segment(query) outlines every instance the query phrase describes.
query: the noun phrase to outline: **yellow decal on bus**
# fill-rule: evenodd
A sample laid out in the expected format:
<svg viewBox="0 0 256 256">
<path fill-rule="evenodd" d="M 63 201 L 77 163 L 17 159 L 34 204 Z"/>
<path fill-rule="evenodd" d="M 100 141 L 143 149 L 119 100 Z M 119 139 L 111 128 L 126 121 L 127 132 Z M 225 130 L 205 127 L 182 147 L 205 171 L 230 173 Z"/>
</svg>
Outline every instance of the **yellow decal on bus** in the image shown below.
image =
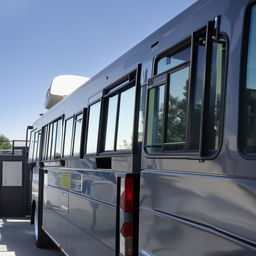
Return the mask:
<svg viewBox="0 0 256 256">
<path fill-rule="evenodd" d="M 71 187 L 71 174 L 62 173 L 61 176 L 61 187 L 63 188 L 70 189 Z"/>
</svg>

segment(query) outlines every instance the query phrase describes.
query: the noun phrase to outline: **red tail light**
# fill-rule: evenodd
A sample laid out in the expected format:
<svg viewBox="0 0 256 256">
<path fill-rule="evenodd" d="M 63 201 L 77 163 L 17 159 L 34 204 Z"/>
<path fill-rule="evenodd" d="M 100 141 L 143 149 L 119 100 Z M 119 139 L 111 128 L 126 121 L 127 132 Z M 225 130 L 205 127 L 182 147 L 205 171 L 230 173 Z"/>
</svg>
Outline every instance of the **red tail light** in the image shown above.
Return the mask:
<svg viewBox="0 0 256 256">
<path fill-rule="evenodd" d="M 133 190 L 134 182 L 132 177 L 126 177 L 121 179 L 120 200 L 120 228 L 121 226 L 120 233 L 120 242 L 119 246 L 120 251 L 120 255 L 125 256 L 131 256 L 133 255 L 133 251 L 134 227 L 133 219 L 134 201 L 134 192 Z"/>
<path fill-rule="evenodd" d="M 122 227 L 120 231 L 120 232 L 123 236 L 124 238 L 128 238 L 133 236 L 133 228 L 132 223 L 128 222 L 125 222 Z"/>
<path fill-rule="evenodd" d="M 132 212 L 133 210 L 133 179 L 129 177 L 130 178 L 125 178 L 124 190 L 121 196 L 121 200 L 120 204 L 121 208 L 124 212 Z"/>
</svg>

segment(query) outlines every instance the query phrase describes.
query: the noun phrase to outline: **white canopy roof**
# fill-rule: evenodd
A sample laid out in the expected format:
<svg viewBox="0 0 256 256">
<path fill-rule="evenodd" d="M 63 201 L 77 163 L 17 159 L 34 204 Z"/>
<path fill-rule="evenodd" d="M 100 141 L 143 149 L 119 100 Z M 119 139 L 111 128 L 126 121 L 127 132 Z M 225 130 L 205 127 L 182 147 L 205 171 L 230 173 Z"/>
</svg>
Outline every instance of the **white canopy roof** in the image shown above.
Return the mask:
<svg viewBox="0 0 256 256">
<path fill-rule="evenodd" d="M 54 78 L 49 89 L 48 89 L 45 100 L 45 104 L 44 104 L 46 109 L 49 109 L 66 97 L 82 85 L 89 80 L 89 78 L 81 76 L 73 75 L 61 75 Z"/>
</svg>

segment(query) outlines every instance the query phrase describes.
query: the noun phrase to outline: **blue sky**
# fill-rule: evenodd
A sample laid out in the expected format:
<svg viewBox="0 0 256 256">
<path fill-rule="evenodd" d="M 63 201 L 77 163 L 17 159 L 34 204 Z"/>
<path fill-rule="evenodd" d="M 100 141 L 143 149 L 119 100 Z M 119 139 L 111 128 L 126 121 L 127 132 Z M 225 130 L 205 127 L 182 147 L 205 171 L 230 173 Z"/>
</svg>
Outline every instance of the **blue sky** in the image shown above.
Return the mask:
<svg viewBox="0 0 256 256">
<path fill-rule="evenodd" d="M 91 77 L 158 28 L 196 1 L 192 0 L 173 1 L 169 0 L 131 0 L 127 1 L 117 0 L 102 1 L 97 0 L 0 0 L 0 29 L 1 33 L 0 54 L 0 86 L 1 90 L 0 111 L 0 134 L 4 134 L 11 139 L 24 139 L 26 126 L 32 124 L 45 109 L 43 105 L 46 92 L 53 78 L 58 75 L 67 74 L 73 74 Z"/>
</svg>

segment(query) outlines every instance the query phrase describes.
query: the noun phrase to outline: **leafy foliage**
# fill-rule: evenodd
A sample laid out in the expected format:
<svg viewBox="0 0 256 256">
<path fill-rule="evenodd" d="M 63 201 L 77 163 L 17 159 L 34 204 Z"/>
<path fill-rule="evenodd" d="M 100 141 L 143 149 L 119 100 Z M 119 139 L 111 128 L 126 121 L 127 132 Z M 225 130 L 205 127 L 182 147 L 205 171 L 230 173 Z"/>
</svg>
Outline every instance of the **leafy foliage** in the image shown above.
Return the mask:
<svg viewBox="0 0 256 256">
<path fill-rule="evenodd" d="M 0 149 L 11 149 L 12 147 L 12 143 L 11 145 L 10 141 L 5 135 L 1 134 L 0 137 Z"/>
</svg>

